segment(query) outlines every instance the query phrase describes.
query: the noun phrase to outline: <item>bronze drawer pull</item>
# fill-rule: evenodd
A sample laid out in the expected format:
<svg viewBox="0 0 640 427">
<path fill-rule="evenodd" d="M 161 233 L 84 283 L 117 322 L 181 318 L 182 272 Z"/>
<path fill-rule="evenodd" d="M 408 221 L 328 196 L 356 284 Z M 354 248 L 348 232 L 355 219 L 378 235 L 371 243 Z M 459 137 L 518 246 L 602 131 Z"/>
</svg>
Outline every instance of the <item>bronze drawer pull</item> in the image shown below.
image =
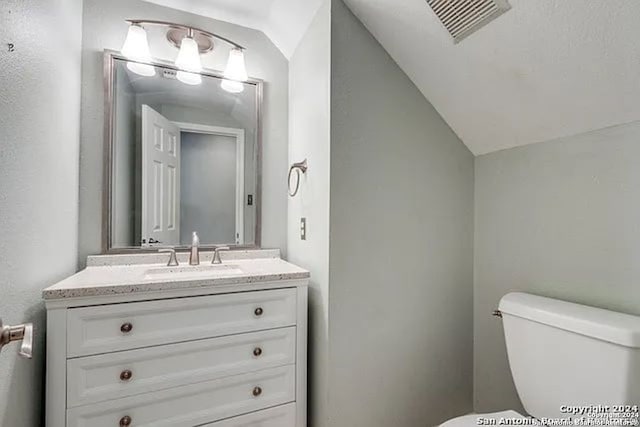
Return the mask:
<svg viewBox="0 0 640 427">
<path fill-rule="evenodd" d="M 261 395 L 262 393 L 262 388 L 258 386 L 254 387 L 254 388 L 252 393 L 254 397 L 257 397 Z"/>
<path fill-rule="evenodd" d="M 262 355 L 263 351 L 260 347 L 256 347 L 255 349 L 254 347 L 253 354 L 254 356 L 258 357 Z"/>
<path fill-rule="evenodd" d="M 262 307 L 257 307 L 254 312 L 255 316 L 259 316 L 258 317 L 263 315 L 264 311 Z"/>
<path fill-rule="evenodd" d="M 127 334 L 131 332 L 133 328 L 133 325 L 129 322 L 122 324 L 121 328 L 120 329 L 122 333 Z"/>
<path fill-rule="evenodd" d="M 132 377 L 132 371 L 130 370 L 125 370 L 121 372 L 120 376 L 120 380 L 123 381 L 129 381 Z"/>
<path fill-rule="evenodd" d="M 132 418 L 129 416 L 125 416 L 120 419 L 119 424 L 120 427 L 126 427 L 130 426 L 132 422 Z"/>
</svg>

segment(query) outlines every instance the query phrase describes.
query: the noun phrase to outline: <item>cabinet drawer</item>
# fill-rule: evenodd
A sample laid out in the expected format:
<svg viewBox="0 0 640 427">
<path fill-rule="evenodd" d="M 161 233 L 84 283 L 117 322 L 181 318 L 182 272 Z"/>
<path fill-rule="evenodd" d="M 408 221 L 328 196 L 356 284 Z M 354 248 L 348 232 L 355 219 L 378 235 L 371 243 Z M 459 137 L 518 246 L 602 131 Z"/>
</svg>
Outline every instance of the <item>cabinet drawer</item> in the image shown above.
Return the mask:
<svg viewBox="0 0 640 427">
<path fill-rule="evenodd" d="M 186 341 L 260 330 L 291 326 L 296 323 L 296 289 L 286 289 L 218 295 L 78 308 L 68 310 L 67 321 L 67 343 L 68 357 L 76 357 Z"/>
<path fill-rule="evenodd" d="M 289 404 L 264 410 L 258 412 L 204 425 L 203 427 L 295 427 L 296 403 Z"/>
<path fill-rule="evenodd" d="M 283 329 L 278 329 L 147 348 L 94 356 L 71 359 L 67 360 L 67 397 L 68 407 L 72 407 L 195 383 L 238 374 L 295 363 L 296 327 L 290 327 Z"/>
<path fill-rule="evenodd" d="M 67 426 L 72 427 L 119 427 L 124 420 L 130 421 L 130 426 L 183 427 L 199 425 L 291 402 L 295 399 L 295 379 L 294 366 L 287 366 L 200 383 L 147 394 L 69 409 L 67 413 Z"/>
</svg>

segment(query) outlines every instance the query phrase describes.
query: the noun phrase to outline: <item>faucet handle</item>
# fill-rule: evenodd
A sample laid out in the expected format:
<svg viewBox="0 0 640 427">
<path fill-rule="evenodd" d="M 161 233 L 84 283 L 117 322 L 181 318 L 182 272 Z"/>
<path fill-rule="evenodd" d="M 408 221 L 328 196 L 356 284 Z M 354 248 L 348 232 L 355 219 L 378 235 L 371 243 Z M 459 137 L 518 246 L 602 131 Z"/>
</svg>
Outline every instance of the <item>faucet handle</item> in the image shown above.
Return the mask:
<svg viewBox="0 0 640 427">
<path fill-rule="evenodd" d="M 178 260 L 177 259 L 176 252 L 174 248 L 163 248 L 158 250 L 159 253 L 170 253 L 170 257 L 167 266 L 178 266 L 179 264 Z"/>
<path fill-rule="evenodd" d="M 30 359 L 32 358 L 33 342 L 33 323 L 28 323 L 15 326 L 4 326 L 0 318 L 0 351 L 4 345 L 14 341 L 23 341 L 19 351 L 20 356 Z"/>
<path fill-rule="evenodd" d="M 223 251 L 229 251 L 231 247 L 225 246 L 219 246 L 214 248 L 214 255 L 212 260 L 212 264 L 222 264 L 222 261 L 220 257 L 220 252 Z"/>
</svg>

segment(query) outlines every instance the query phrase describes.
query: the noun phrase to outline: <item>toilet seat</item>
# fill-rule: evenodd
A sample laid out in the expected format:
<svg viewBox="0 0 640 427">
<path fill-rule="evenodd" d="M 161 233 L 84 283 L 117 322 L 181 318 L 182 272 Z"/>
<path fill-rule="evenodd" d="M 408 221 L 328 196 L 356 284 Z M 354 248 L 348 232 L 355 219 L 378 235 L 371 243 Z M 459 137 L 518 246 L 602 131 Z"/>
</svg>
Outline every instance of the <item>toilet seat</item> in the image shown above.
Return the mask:
<svg viewBox="0 0 640 427">
<path fill-rule="evenodd" d="M 507 410 L 507 411 L 479 414 L 471 414 L 451 419 L 440 425 L 440 427 L 475 427 L 485 425 L 489 425 L 489 423 L 480 424 L 478 421 L 479 418 L 490 419 L 496 419 L 496 426 L 501 426 L 499 422 L 501 418 L 510 418 L 519 419 L 528 418 L 517 412 L 512 410 Z M 508 426 L 508 424 L 504 424 L 502 425 Z"/>
</svg>

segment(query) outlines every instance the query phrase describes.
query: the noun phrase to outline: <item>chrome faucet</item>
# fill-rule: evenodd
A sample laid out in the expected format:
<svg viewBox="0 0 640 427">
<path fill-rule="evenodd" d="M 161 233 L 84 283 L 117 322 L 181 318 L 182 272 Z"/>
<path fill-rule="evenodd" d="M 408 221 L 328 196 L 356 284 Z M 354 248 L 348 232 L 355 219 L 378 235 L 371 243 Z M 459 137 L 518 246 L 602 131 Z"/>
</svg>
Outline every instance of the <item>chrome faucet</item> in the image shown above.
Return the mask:
<svg viewBox="0 0 640 427">
<path fill-rule="evenodd" d="M 197 232 L 194 231 L 192 237 L 192 243 L 190 251 L 189 264 L 190 265 L 198 265 L 200 264 L 199 257 L 199 246 L 200 242 L 198 237 Z"/>
<path fill-rule="evenodd" d="M 159 250 L 160 253 L 170 253 L 170 257 L 167 266 L 171 267 L 172 266 L 178 266 L 179 264 L 178 260 L 177 259 L 176 252 L 174 248 L 164 248 Z"/>
<path fill-rule="evenodd" d="M 212 264 L 222 264 L 222 261 L 220 257 L 220 252 L 223 251 L 227 251 L 231 249 L 227 246 L 218 246 L 220 247 L 215 247 L 214 251 L 214 255 L 212 260 Z"/>
</svg>

